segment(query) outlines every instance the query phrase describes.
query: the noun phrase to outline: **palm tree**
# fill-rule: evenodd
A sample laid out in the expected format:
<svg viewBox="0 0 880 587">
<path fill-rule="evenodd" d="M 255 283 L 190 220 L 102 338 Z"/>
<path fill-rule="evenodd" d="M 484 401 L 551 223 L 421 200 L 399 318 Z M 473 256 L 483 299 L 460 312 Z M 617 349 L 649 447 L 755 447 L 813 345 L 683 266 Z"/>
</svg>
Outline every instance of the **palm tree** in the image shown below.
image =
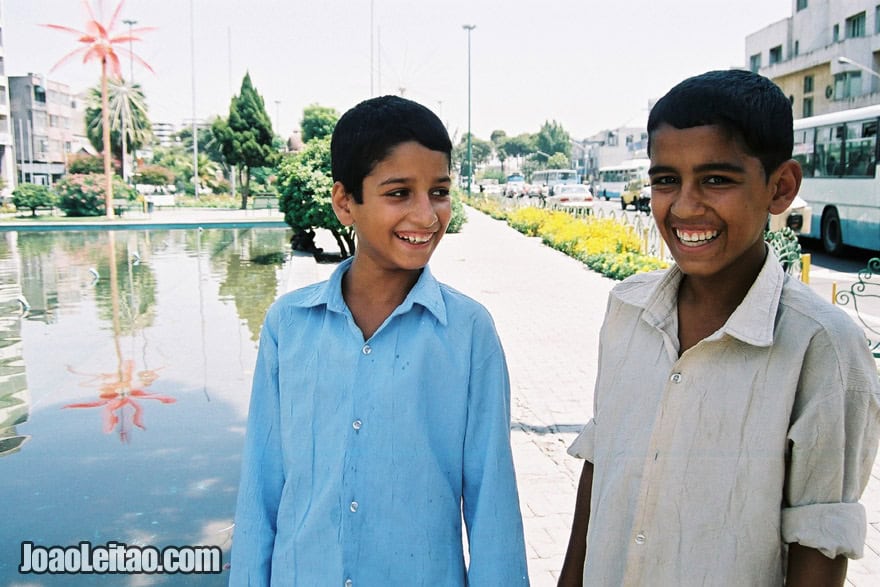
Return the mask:
<svg viewBox="0 0 880 587">
<path fill-rule="evenodd" d="M 152 136 L 151 124 L 148 117 L 146 100 L 140 85 L 121 80 L 111 79 L 108 83 L 108 99 L 110 127 L 111 154 L 121 158 L 123 167 L 123 177 L 126 177 L 125 162 L 123 155 L 123 146 L 127 145 L 132 152 L 149 142 Z M 102 99 L 101 88 L 95 87 L 89 91 L 88 104 L 85 115 L 86 134 L 91 144 L 99 151 L 104 151 Z"/>
<path fill-rule="evenodd" d="M 122 79 L 119 54 L 128 56 L 152 72 L 152 68 L 141 58 L 127 49 L 123 45 L 132 41 L 141 40 L 138 34 L 153 30 L 153 26 L 133 29 L 127 34 L 115 35 L 113 30 L 117 24 L 124 0 L 119 2 L 109 21 L 103 22 L 103 1 L 98 0 L 99 17 L 97 19 L 89 0 L 81 0 L 88 15 L 84 31 L 61 25 L 45 24 L 46 27 L 77 35 L 81 46 L 63 57 L 52 67 L 51 72 L 73 57 L 81 55 L 84 63 L 96 59 L 101 62 L 101 99 L 104 165 L 105 179 L 105 205 L 107 217 L 113 217 L 112 177 L 112 163 L 110 133 L 108 94 L 108 76 L 112 76 L 116 79 Z"/>
</svg>

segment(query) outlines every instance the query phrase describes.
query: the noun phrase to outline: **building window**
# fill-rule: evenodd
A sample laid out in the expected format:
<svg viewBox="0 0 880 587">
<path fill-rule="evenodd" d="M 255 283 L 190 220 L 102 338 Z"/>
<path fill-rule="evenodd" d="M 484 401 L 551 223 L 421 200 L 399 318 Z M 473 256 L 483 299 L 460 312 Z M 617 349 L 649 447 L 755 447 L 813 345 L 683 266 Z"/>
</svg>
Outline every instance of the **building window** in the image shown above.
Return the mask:
<svg viewBox="0 0 880 587">
<path fill-rule="evenodd" d="M 769 52 L 769 65 L 773 65 L 782 61 L 782 45 L 771 48 Z"/>
<path fill-rule="evenodd" d="M 799 55 L 799 41 L 796 40 L 794 44 L 794 54 L 795 56 Z"/>
<path fill-rule="evenodd" d="M 880 5 L 875 6 L 875 34 L 880 34 Z"/>
<path fill-rule="evenodd" d="M 833 27 L 833 42 L 838 42 L 840 39 L 840 29 L 839 24 L 835 24 Z"/>
<path fill-rule="evenodd" d="M 842 100 L 858 96 L 862 94 L 862 87 L 861 72 L 845 72 L 834 75 L 834 100 Z"/>
<path fill-rule="evenodd" d="M 799 11 L 806 9 L 808 5 L 808 0 L 797 0 L 796 5 L 796 10 Z"/>
<path fill-rule="evenodd" d="M 761 66 L 761 53 L 750 56 L 750 71 L 757 74 Z"/>
<path fill-rule="evenodd" d="M 804 77 L 803 90 L 805 94 L 810 93 L 814 91 L 814 79 L 812 75 L 808 75 Z"/>
<path fill-rule="evenodd" d="M 846 19 L 845 23 L 846 27 L 846 38 L 858 38 L 866 36 L 866 12 L 862 12 Z"/>
<path fill-rule="evenodd" d="M 804 118 L 813 116 L 813 97 L 805 97 L 803 100 L 803 111 L 802 115 Z"/>
<path fill-rule="evenodd" d="M 46 94 L 45 89 L 41 86 L 34 86 L 33 90 L 34 98 L 34 102 L 46 104 Z"/>
</svg>

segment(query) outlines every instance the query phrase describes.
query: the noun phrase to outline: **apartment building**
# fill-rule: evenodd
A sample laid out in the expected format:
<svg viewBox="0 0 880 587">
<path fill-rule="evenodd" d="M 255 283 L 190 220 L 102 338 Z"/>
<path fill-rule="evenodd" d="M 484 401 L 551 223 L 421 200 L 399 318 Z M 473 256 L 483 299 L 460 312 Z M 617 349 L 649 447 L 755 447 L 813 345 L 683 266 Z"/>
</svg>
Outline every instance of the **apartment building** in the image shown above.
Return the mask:
<svg viewBox="0 0 880 587">
<path fill-rule="evenodd" d="M 46 185 L 50 185 L 61 178 L 66 170 L 67 157 L 73 151 L 74 135 L 82 132 L 74 132 L 74 121 L 77 110 L 77 100 L 68 85 L 48 80 L 45 76 L 29 73 L 23 76 L 12 76 L 8 78 L 13 131 L 16 147 L 16 160 L 19 181 Z"/>
<path fill-rule="evenodd" d="M 745 63 L 748 68 L 773 80 L 791 98 L 795 119 L 880 103 L 880 0 L 792 0 L 792 15 L 768 26 L 746 37 Z"/>
<path fill-rule="evenodd" d="M 5 69 L 5 50 L 3 46 L 4 16 L 4 6 L 0 1 L 0 178 L 2 185 L 0 192 L 0 203 L 9 197 L 16 184 L 16 178 L 14 160 L 14 140 L 11 132 L 9 87 Z"/>
</svg>

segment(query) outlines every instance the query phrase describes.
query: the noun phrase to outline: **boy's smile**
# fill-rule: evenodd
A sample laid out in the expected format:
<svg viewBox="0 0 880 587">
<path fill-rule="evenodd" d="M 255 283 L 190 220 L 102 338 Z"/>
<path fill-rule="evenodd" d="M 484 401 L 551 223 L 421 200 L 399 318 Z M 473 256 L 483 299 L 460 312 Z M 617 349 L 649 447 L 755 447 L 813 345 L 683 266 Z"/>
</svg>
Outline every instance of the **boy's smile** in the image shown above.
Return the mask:
<svg viewBox="0 0 880 587">
<path fill-rule="evenodd" d="M 664 123 L 651 134 L 651 155 L 652 210 L 658 228 L 676 262 L 685 274 L 694 278 L 712 278 L 722 284 L 731 278 L 734 283 L 753 280 L 763 263 L 765 252 L 763 235 L 769 212 L 776 213 L 783 211 L 790 200 L 778 188 L 780 174 L 788 168 L 788 162 L 773 172 L 767 182 L 761 160 L 747 153 L 737 138 L 715 124 L 679 130 Z"/>
<path fill-rule="evenodd" d="M 423 268 L 446 231 L 451 215 L 450 188 L 451 182 L 448 171 L 448 160 L 445 153 L 431 150 L 414 141 L 398 144 L 364 179 L 362 185 L 362 203 L 356 203 L 349 193 L 341 199 L 341 222 L 354 224 L 358 240 L 354 262 L 382 271 L 414 271 Z"/>
</svg>

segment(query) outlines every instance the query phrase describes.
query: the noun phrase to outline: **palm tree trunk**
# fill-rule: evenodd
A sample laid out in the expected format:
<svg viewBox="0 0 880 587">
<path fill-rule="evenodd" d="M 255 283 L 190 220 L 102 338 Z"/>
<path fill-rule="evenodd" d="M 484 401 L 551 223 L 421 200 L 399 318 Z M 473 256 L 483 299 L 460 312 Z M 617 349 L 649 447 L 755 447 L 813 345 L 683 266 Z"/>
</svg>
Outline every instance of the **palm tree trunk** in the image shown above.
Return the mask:
<svg viewBox="0 0 880 587">
<path fill-rule="evenodd" d="M 107 67 L 107 59 L 105 56 L 102 60 L 101 89 L 102 91 L 102 119 L 104 167 L 105 179 L 105 198 L 106 218 L 114 218 L 112 186 L 112 160 L 110 142 L 110 130 Z"/>
</svg>

